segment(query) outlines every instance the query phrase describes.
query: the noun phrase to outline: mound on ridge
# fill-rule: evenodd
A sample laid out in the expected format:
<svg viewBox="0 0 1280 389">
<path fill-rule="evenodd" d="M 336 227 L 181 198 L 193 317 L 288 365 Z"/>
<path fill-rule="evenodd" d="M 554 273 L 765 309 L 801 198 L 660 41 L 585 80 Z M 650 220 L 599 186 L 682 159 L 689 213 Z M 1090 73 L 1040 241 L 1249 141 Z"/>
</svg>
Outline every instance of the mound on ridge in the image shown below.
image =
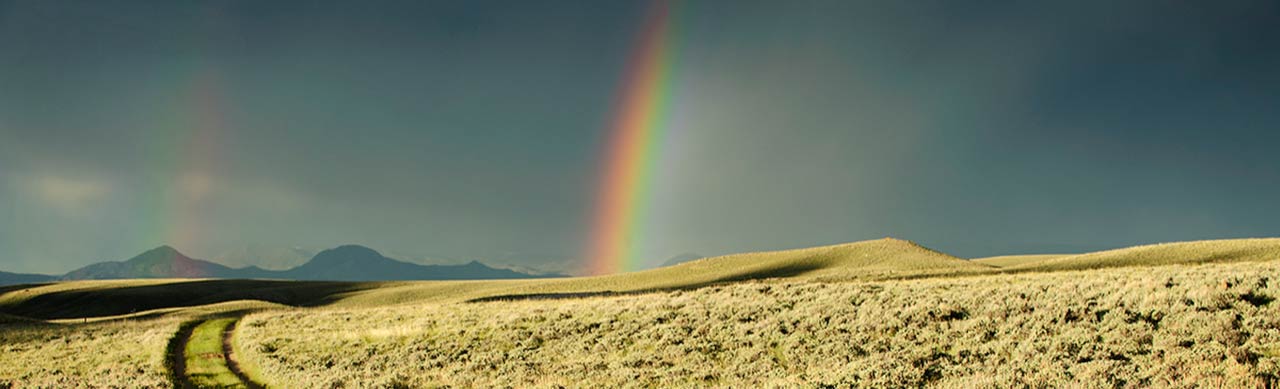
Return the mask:
<svg viewBox="0 0 1280 389">
<path fill-rule="evenodd" d="M 1280 259 L 1280 238 L 1253 238 L 1165 243 L 1140 246 L 1082 254 L 1062 256 L 1003 268 L 1012 271 L 1046 271 L 1079 270 L 1102 268 L 1136 266 L 1151 266 L 1224 262 L 1263 261 Z"/>
</svg>

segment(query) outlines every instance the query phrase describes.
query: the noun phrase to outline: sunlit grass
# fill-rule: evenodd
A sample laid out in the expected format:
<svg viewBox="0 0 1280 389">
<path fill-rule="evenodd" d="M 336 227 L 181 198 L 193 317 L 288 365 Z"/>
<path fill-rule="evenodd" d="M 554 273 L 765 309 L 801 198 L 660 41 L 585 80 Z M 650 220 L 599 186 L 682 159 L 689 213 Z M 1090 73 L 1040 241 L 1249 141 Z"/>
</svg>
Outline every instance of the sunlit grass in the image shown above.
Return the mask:
<svg viewBox="0 0 1280 389">
<path fill-rule="evenodd" d="M 1184 386 L 1191 382 L 1220 387 L 1256 386 L 1275 379 L 1280 351 L 1280 289 L 1280 238 L 1174 243 L 1077 255 L 1004 257 L 967 261 L 899 240 L 886 239 L 814 248 L 723 256 L 650 271 L 574 279 L 355 283 L 318 283 L 228 280 L 142 280 L 73 282 L 0 289 L 0 387 L 168 387 L 163 351 L 181 322 L 216 315 L 256 312 L 240 323 L 232 342 L 242 369 L 255 379 L 288 387 L 373 386 L 661 386 L 926 385 L 949 386 Z M 65 318 L 47 322 L 14 312 Z M 465 302 L 496 296 L 506 299 L 481 303 Z M 302 310 L 289 305 L 322 305 Z"/>
<path fill-rule="evenodd" d="M 1059 257 L 1008 267 L 1009 270 L 1024 271 L 1053 271 L 1135 266 L 1153 266 L 1178 264 L 1255 261 L 1266 261 L 1280 259 L 1280 238 L 1213 240 L 1156 244 Z"/>
<path fill-rule="evenodd" d="M 0 326 L 0 386 L 8 384 L 21 388 L 126 387 L 131 388 L 170 388 L 170 378 L 165 366 L 165 353 L 168 342 L 177 330 L 181 320 L 174 317 L 154 320 L 133 321 L 91 322 L 87 324 L 25 324 Z"/>
<path fill-rule="evenodd" d="M 1280 361 L 1273 352 L 1280 344 L 1280 304 L 1270 302 L 1280 294 L 1280 261 L 1260 263 L 1195 265 L 870 282 L 748 282 L 690 290 L 617 297 L 454 304 L 428 304 L 378 308 L 264 312 L 247 316 L 241 329 L 242 360 L 252 361 L 272 383 L 311 387 L 351 384 L 486 386 L 721 386 L 744 387 L 806 385 L 898 386 L 1074 386 L 1081 387 L 1206 385 L 1220 387 L 1255 387 L 1280 377 Z"/>
<path fill-rule="evenodd" d="M 1072 254 L 1034 254 L 1030 255 L 1011 255 L 980 258 L 970 259 L 973 262 L 991 266 L 998 268 L 1005 268 L 1017 266 L 1026 265 L 1042 262 L 1051 259 L 1067 256 Z"/>
<path fill-rule="evenodd" d="M 223 336 L 225 329 L 237 318 L 221 318 L 206 321 L 195 327 L 184 351 L 186 366 L 186 373 L 193 383 L 201 387 L 217 388 L 228 387 L 242 387 L 239 380 L 232 371 L 228 368 L 223 350 Z"/>
</svg>

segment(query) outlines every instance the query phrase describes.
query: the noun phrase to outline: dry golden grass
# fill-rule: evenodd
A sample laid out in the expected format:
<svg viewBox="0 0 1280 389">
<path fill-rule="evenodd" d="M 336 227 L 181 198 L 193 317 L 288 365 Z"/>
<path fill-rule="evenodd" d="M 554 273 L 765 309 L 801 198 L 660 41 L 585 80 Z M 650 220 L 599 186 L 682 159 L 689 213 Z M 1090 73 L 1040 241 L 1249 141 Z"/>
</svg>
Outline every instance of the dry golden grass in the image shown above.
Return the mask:
<svg viewBox="0 0 1280 389">
<path fill-rule="evenodd" d="M 971 274 L 980 274 L 995 271 L 995 267 L 971 262 L 925 248 L 908 241 L 893 239 L 875 240 L 810 248 L 729 255 L 702 259 L 663 268 L 605 276 L 531 280 L 424 282 L 386 283 L 375 289 L 363 290 L 343 295 L 336 304 L 342 306 L 377 306 L 392 303 L 456 302 L 498 296 L 519 297 L 610 292 L 637 292 L 696 288 L 709 285 L 750 280 L 778 278 L 797 280 L 866 280 Z"/>
<path fill-rule="evenodd" d="M 1050 271 L 1073 270 L 1135 266 L 1153 266 L 1177 264 L 1254 261 L 1266 261 L 1280 259 L 1280 238 L 1213 240 L 1156 244 L 1059 257 L 1006 268 L 1015 271 Z"/>
<path fill-rule="evenodd" d="M 1280 262 L 1269 262 L 865 282 L 748 282 L 691 290 L 616 297 L 273 312 L 249 315 L 240 330 L 241 362 L 251 364 L 272 384 L 305 387 L 402 385 L 614 387 L 829 385 L 878 386 L 1183 386 L 1256 387 L 1280 377 L 1280 305 L 1271 301 L 1280 294 Z"/>
<path fill-rule="evenodd" d="M 20 388 L 66 388 L 89 387 L 146 388 L 162 388 L 170 386 L 169 374 L 164 364 L 166 347 L 181 321 L 180 317 L 154 320 L 95 322 L 84 324 L 36 324 L 6 325 L 0 328 L 0 388 L 9 385 Z"/>
<path fill-rule="evenodd" d="M 1085 386 L 1254 386 L 1275 379 L 1280 355 L 1280 285 L 1280 238 L 1173 243 L 1077 255 L 1005 257 L 966 261 L 899 240 L 887 239 L 805 249 L 720 256 L 661 269 L 609 276 L 542 280 L 342 283 L 228 280 L 151 280 L 89 281 L 0 288 L 0 387 L 164 387 L 170 384 L 163 362 L 164 347 L 182 321 L 223 313 L 256 311 L 237 330 L 232 344 L 245 370 L 255 378 L 285 387 L 406 385 L 503 386 L 783 386 L 824 384 L 870 386 L 932 385 L 945 387 L 1074 385 Z M 502 300 L 466 304 L 497 296 Z"/>
<path fill-rule="evenodd" d="M 978 258 L 971 259 L 971 261 L 977 263 L 999 268 L 1006 268 L 1015 266 L 1026 265 L 1037 263 L 1047 260 L 1071 255 L 1073 254 L 1033 254 L 1029 255 L 1012 255 Z"/>
</svg>

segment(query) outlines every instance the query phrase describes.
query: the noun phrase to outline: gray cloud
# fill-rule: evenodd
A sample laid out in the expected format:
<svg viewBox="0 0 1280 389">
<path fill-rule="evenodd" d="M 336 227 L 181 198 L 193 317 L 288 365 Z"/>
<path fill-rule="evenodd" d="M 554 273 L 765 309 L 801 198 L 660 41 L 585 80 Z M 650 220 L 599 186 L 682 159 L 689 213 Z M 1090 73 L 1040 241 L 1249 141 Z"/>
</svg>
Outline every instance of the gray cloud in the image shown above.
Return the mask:
<svg viewBox="0 0 1280 389">
<path fill-rule="evenodd" d="M 250 244 L 315 247 L 359 243 L 411 256 L 572 270 L 588 232 L 601 144 L 643 3 L 483 2 L 385 3 L 373 8 L 320 3 L 119 4 L 58 2 L 0 4 L 0 270 L 59 272 L 97 260 L 120 259 L 165 242 L 203 258 Z M 1085 250 L 1157 241 L 1274 234 L 1280 217 L 1280 159 L 1274 152 L 1280 115 L 1280 7 L 1268 2 L 1173 4 L 1140 1 L 1007 4 L 710 1 L 680 5 L 673 119 L 653 193 L 653 213 L 642 252 L 650 264 L 687 251 L 706 255 L 897 236 L 965 256 L 1040 251 Z"/>
</svg>

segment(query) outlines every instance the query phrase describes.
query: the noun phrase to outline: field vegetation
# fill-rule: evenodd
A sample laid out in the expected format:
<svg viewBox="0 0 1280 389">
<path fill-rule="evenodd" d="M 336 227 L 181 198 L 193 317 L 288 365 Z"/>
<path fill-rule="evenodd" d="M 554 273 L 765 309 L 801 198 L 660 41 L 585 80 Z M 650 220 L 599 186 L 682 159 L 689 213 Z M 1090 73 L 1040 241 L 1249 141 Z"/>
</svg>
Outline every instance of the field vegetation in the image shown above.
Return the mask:
<svg viewBox="0 0 1280 389">
<path fill-rule="evenodd" d="M 1051 271 L 1092 269 L 1135 266 L 1154 266 L 1176 264 L 1215 263 L 1262 261 L 1270 261 L 1280 259 L 1280 238 L 1260 238 L 1253 239 L 1209 240 L 1205 241 L 1179 242 L 1148 245 L 1082 254 L 1061 256 L 1003 268 L 1012 271 Z"/>
<path fill-rule="evenodd" d="M 1070 254 L 1032 254 L 1028 255 L 1010 255 L 971 259 L 972 262 L 978 263 L 998 268 L 1006 268 L 1031 264 L 1036 263 L 1055 258 L 1067 256 Z"/>
<path fill-rule="evenodd" d="M 839 245 L 708 258 L 660 269 L 611 276 L 531 280 L 343 283 L 254 280 L 148 280 L 92 281 L 0 287 L 0 387 L 164 387 L 201 380 L 198 355 L 211 356 L 220 318 L 238 319 L 231 341 L 240 372 L 271 387 L 592 386 L 1050 386 L 1116 387 L 1159 386 L 1275 387 L 1280 368 L 1280 276 L 1280 238 L 1174 243 L 1074 255 L 1014 256 L 964 260 L 900 240 L 884 239 Z M 206 385 L 232 383 L 232 378 L 213 365 Z M 196 368 L 174 376 L 175 357 Z M 207 343 L 179 330 L 203 328 Z M 180 340 L 188 341 L 181 350 L 165 353 Z"/>
<path fill-rule="evenodd" d="M 643 295 L 356 309 L 266 312 L 249 315 L 240 333 L 245 363 L 256 365 L 269 384 L 311 387 L 353 385 L 461 386 L 714 386 L 743 387 L 804 385 L 867 386 L 1058 386 L 1097 387 L 1162 386 L 1260 387 L 1280 376 L 1280 305 L 1271 302 L 1280 292 L 1280 262 L 1089 271 L 873 282 L 749 282 Z"/>
<path fill-rule="evenodd" d="M 157 388 L 170 386 L 170 376 L 166 363 L 166 347 L 181 323 L 181 319 L 172 317 L 140 321 L 124 320 L 66 324 L 49 324 L 37 322 L 8 323 L 0 324 L 0 387 L 9 386 L 39 388 L 113 387 L 120 388 Z"/>
</svg>

